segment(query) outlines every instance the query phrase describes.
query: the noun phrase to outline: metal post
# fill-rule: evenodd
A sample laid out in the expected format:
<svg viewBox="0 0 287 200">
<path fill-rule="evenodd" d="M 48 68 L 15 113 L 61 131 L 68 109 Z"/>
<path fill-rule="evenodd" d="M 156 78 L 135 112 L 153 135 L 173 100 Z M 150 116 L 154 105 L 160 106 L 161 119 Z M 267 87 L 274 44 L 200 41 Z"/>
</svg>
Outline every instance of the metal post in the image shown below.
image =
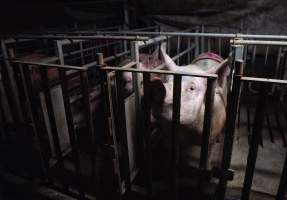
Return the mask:
<svg viewBox="0 0 287 200">
<path fill-rule="evenodd" d="M 212 117 L 214 101 L 215 86 L 216 80 L 214 79 L 208 79 L 207 82 L 207 88 L 205 98 L 205 105 L 204 118 L 203 133 L 203 137 L 201 147 L 200 164 L 200 168 L 204 168 L 205 169 L 207 168 L 207 164 L 209 151 L 208 152 L 209 146 L 209 140 L 212 130 Z"/>
<path fill-rule="evenodd" d="M 284 200 L 286 195 L 287 185 L 287 154 L 286 154 L 283 170 L 281 176 L 281 178 L 279 186 L 276 197 L 276 200 Z"/>
<path fill-rule="evenodd" d="M 233 65 L 232 70 L 234 70 L 234 74 L 232 78 L 232 83 L 229 89 L 228 94 L 227 112 L 226 121 L 226 127 L 224 140 L 223 155 L 222 161 L 221 168 L 224 172 L 228 172 L 230 167 L 233 145 L 234 136 L 236 123 L 236 116 L 240 100 L 241 86 L 241 77 L 243 73 L 243 63 L 244 65 L 243 56 L 243 51 L 244 49 L 242 45 L 233 45 Z M 228 180 L 227 177 L 221 177 L 218 184 L 217 193 L 217 200 L 224 200 L 226 191 L 227 183 Z"/>
<path fill-rule="evenodd" d="M 248 200 L 250 194 L 255 167 L 257 158 L 258 148 L 259 147 L 262 129 L 263 127 L 265 110 L 267 98 L 267 92 L 266 83 L 262 83 L 261 87 L 261 91 L 257 102 L 255 117 L 254 122 L 254 126 L 252 136 L 251 138 L 249 151 L 247 161 L 245 176 L 243 188 L 242 193 L 241 200 Z"/>
<path fill-rule="evenodd" d="M 205 50 L 205 38 L 203 37 L 201 37 L 201 52 L 202 54 Z M 202 33 L 204 33 L 204 25 L 202 25 L 201 30 Z"/>
<path fill-rule="evenodd" d="M 7 72 L 8 78 L 9 87 L 10 93 L 10 97 L 13 105 L 12 108 L 14 115 L 14 120 L 21 123 L 22 122 L 24 121 L 23 113 L 20 111 L 22 111 L 19 100 L 20 100 L 18 92 L 18 88 L 16 84 L 16 82 L 14 78 L 14 71 L 9 61 L 10 57 L 9 57 L 5 42 L 5 40 L 1 40 L 1 46 L 2 52 L 4 59 L 5 67 Z"/>
<path fill-rule="evenodd" d="M 74 162 L 78 185 L 78 189 L 80 194 L 80 198 L 83 199 L 85 198 L 85 193 L 84 193 L 81 181 L 82 177 L 81 170 L 79 148 L 77 143 L 76 141 L 76 137 L 74 127 L 72 112 L 70 102 L 70 98 L 68 88 L 68 83 L 65 70 L 60 69 L 59 72 L 59 76 L 60 78 L 64 104 L 66 119 L 70 141 L 71 146 L 72 150 L 72 154 Z"/>
<path fill-rule="evenodd" d="M 180 122 L 180 117 L 181 97 L 181 84 L 182 76 L 180 75 L 174 75 L 173 97 L 173 101 L 172 120 L 172 125 L 171 146 L 172 149 L 171 154 L 171 190 L 173 199 L 178 199 L 177 176 L 177 163 L 178 157 L 177 159 L 178 149 L 178 133 Z"/>
<path fill-rule="evenodd" d="M 194 57 L 197 57 L 198 56 L 200 51 L 199 48 L 200 48 L 199 45 L 199 38 L 197 35 L 195 38 L 195 52 L 193 53 L 195 53 Z M 196 31 L 194 32 L 198 33 L 199 31 L 199 27 L 196 27 Z"/>
<path fill-rule="evenodd" d="M 151 74 L 149 73 L 144 73 L 143 76 L 144 98 L 143 96 L 144 116 L 144 141 L 145 158 L 145 164 L 146 164 L 145 168 L 147 183 L 147 195 L 148 199 L 151 199 L 152 195 L 152 161 L 151 136 L 151 126 L 150 128 L 151 122 L 151 81 L 150 83 Z"/>
<path fill-rule="evenodd" d="M 177 38 L 177 56 L 180 52 L 181 48 L 181 38 L 179 35 Z M 180 58 L 178 58 L 176 62 L 177 62 L 177 65 L 181 64 L 180 63 Z"/>
</svg>

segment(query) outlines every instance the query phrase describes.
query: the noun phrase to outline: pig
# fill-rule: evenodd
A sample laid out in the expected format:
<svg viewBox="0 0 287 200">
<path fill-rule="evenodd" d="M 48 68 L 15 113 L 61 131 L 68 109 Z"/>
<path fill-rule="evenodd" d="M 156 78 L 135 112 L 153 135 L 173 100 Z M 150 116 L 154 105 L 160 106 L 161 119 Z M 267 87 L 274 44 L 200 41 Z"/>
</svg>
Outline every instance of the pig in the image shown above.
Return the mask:
<svg viewBox="0 0 287 200">
<path fill-rule="evenodd" d="M 151 55 L 142 53 L 143 54 L 139 54 L 139 69 L 153 69 L 157 67 L 163 63 L 158 57 L 158 53 L 159 49 L 157 48 Z M 127 96 L 132 93 L 133 89 L 132 74 L 132 72 L 125 72 L 123 73 L 124 89 L 125 90 L 124 92 Z M 138 73 L 140 79 L 142 84 L 142 73 Z M 152 74 L 152 77 L 158 76 L 156 74 Z M 119 65 L 121 66 L 125 65 L 123 63 Z"/>
<path fill-rule="evenodd" d="M 183 165 L 194 166 L 195 157 L 198 159 L 198 155 L 194 155 L 194 146 L 199 146 L 202 141 L 203 124 L 204 120 L 205 96 L 207 84 L 207 80 L 204 78 L 182 76 L 181 100 L 180 117 L 180 125 L 178 133 L 178 139 L 180 151 L 179 160 Z M 211 53 L 205 53 L 200 55 L 190 64 L 186 66 L 177 66 L 171 58 L 166 54 L 166 44 L 161 44 L 161 52 L 163 60 L 167 69 L 176 72 L 188 72 L 217 74 L 218 78 L 215 90 L 212 124 L 212 130 L 209 142 L 211 146 L 212 146 L 222 131 L 226 120 L 226 86 L 227 78 L 229 73 L 228 60 L 224 60 L 218 55 Z M 173 76 L 168 76 L 165 82 L 158 79 L 152 81 L 152 115 L 158 121 L 163 132 L 168 138 L 170 134 L 172 118 L 173 90 Z"/>
</svg>

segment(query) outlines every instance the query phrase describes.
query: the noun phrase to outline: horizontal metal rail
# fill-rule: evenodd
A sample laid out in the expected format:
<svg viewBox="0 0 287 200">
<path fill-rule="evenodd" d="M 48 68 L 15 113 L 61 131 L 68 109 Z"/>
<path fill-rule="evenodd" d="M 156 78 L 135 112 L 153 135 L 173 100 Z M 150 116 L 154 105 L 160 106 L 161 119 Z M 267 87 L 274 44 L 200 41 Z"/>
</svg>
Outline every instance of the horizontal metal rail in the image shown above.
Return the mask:
<svg viewBox="0 0 287 200">
<path fill-rule="evenodd" d="M 218 76 L 215 74 L 201 73 L 197 73 L 179 72 L 174 71 L 160 70 L 147 70 L 131 68 L 127 68 L 113 67 L 103 67 L 100 69 L 105 70 L 109 70 L 122 71 L 131 72 L 148 73 L 162 74 L 173 75 L 191 76 L 203 78 L 217 79 Z"/>
<path fill-rule="evenodd" d="M 287 80 L 283 80 L 273 79 L 264 78 L 248 77 L 242 77 L 241 79 L 242 81 L 255 82 L 271 83 L 272 85 L 272 83 L 275 84 L 287 84 Z"/>
<path fill-rule="evenodd" d="M 240 40 L 242 39 L 238 40 L 237 39 L 235 40 L 231 40 L 230 43 L 232 43 L 236 45 L 262 45 L 279 46 L 287 46 L 287 41 L 269 41 L 253 40 Z"/>
<path fill-rule="evenodd" d="M 68 35 L 0 35 L 0 38 L 5 38 L 24 39 L 49 39 L 56 40 L 63 39 L 67 39 L 74 40 L 72 39 L 79 40 L 84 40 L 103 39 L 122 40 L 136 40 L 145 41 L 149 39 L 149 37 L 137 36 L 127 36 L 109 35 L 100 35 L 86 36 Z"/>
<path fill-rule="evenodd" d="M 70 65 L 64 65 L 48 63 L 43 63 L 31 62 L 19 60 L 11 60 L 11 62 L 21 64 L 34 65 L 42 67 L 47 67 L 60 68 L 69 70 L 71 69 L 78 70 L 82 70 L 84 71 L 88 69 L 87 67 L 72 66 Z"/>
</svg>

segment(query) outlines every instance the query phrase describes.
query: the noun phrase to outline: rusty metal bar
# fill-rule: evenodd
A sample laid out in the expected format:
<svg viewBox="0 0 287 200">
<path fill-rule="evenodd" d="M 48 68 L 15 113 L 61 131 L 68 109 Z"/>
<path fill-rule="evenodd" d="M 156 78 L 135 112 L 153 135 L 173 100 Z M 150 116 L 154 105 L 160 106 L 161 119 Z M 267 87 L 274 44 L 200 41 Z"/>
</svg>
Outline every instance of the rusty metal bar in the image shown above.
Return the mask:
<svg viewBox="0 0 287 200">
<path fill-rule="evenodd" d="M 253 131 L 250 143 L 250 146 L 247 161 L 245 176 L 243 188 L 242 193 L 241 200 L 248 200 L 249 198 L 250 193 L 253 179 L 256 162 L 257 158 L 258 148 L 259 147 L 262 129 L 263 127 L 265 110 L 267 98 L 267 88 L 266 83 L 262 83 L 261 88 L 260 95 L 258 98 L 255 115 Z"/>
<path fill-rule="evenodd" d="M 144 73 L 143 76 L 143 84 L 144 94 L 143 98 L 144 114 L 144 130 L 145 152 L 145 160 L 146 166 L 145 170 L 147 182 L 147 194 L 149 199 L 151 199 L 152 193 L 152 156 L 151 137 L 151 88 L 151 84 L 150 80 L 151 78 L 151 74 L 149 73 Z"/>
<path fill-rule="evenodd" d="M 200 162 L 200 168 L 207 168 L 208 157 L 209 151 L 209 140 L 212 130 L 212 117 L 214 100 L 215 88 L 215 80 L 211 79 L 208 79 L 207 82 L 207 88 L 205 96 L 205 103 L 204 120 L 203 131 L 201 147 Z"/>
<path fill-rule="evenodd" d="M 180 122 L 180 117 L 181 97 L 181 84 L 182 76 L 180 75 L 174 75 L 173 97 L 173 101 L 172 120 L 172 125 L 171 146 L 171 190 L 173 199 L 178 199 L 177 177 L 177 163 L 178 157 L 177 159 L 178 149 L 178 133 Z"/>
</svg>

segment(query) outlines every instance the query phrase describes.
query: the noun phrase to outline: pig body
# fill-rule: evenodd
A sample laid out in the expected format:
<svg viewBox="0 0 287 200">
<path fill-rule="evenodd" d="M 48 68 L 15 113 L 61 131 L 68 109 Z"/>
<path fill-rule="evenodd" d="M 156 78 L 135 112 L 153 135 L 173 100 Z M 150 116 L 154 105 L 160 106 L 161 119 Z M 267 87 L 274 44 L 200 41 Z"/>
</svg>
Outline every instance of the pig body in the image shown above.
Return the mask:
<svg viewBox="0 0 287 200">
<path fill-rule="evenodd" d="M 198 158 L 199 152 L 194 156 L 195 150 L 194 146 L 199 146 L 202 141 L 203 126 L 204 120 L 205 100 L 205 96 L 207 84 L 207 80 L 204 78 L 182 76 L 181 102 L 180 113 L 180 125 L 178 133 L 180 152 L 180 160 L 187 165 L 194 165 L 194 158 Z M 164 45 L 161 50 L 165 64 L 169 70 L 180 72 L 201 73 L 214 73 L 218 74 L 218 79 L 215 91 L 212 124 L 212 131 L 210 137 L 210 144 L 211 146 L 221 133 L 225 123 L 226 115 L 225 104 L 226 106 L 226 79 L 229 72 L 227 64 L 227 60 L 223 61 L 221 57 L 215 54 L 209 53 L 202 54 L 189 65 L 180 67 L 176 65 L 170 57 L 166 54 Z M 169 76 L 164 83 L 157 81 L 154 86 L 154 93 L 152 109 L 152 114 L 159 122 L 164 133 L 168 138 L 170 134 L 172 118 L 173 92 L 173 76 Z"/>
</svg>

